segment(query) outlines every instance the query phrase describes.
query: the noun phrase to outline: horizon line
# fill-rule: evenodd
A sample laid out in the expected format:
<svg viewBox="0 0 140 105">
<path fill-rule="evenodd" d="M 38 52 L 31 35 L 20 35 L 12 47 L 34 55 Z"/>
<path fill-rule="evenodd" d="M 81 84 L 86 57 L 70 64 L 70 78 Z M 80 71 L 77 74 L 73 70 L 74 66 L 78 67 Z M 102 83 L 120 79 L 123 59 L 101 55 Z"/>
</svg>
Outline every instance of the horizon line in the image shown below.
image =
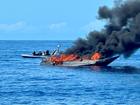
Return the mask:
<svg viewBox="0 0 140 105">
<path fill-rule="evenodd" d="M 25 40 L 19 39 L 21 40 L 15 39 L 10 40 L 8 39 L 0 39 L 0 41 L 76 41 L 74 40 L 61 40 L 57 39 L 59 40 L 54 40 L 50 39 L 50 40 L 39 39 L 35 40 L 37 39 L 30 40 L 32 39 L 23 39 Z"/>
</svg>

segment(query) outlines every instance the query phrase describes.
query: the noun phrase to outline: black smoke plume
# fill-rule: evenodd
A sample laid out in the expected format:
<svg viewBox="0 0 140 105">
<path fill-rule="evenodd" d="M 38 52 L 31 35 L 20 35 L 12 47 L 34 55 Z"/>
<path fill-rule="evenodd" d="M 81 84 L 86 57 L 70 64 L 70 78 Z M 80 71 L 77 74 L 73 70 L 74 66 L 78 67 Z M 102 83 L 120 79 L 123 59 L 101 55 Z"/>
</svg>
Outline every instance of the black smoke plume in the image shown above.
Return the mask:
<svg viewBox="0 0 140 105">
<path fill-rule="evenodd" d="M 102 54 L 104 58 L 105 57 L 109 57 L 112 56 L 116 54 L 123 54 L 126 58 L 132 55 L 140 46 L 140 0 L 126 0 L 116 4 L 115 5 L 113 8 L 109 8 L 106 6 L 100 7 L 98 11 L 99 19 L 103 19 L 106 20 L 106 24 L 107 23 L 101 31 L 93 31 L 89 33 L 85 39 L 79 38 L 79 39 L 75 41 L 74 45 L 66 50 L 66 53 L 72 53 L 81 55 L 90 55 L 94 53 L 94 52 L 98 52 Z"/>
</svg>

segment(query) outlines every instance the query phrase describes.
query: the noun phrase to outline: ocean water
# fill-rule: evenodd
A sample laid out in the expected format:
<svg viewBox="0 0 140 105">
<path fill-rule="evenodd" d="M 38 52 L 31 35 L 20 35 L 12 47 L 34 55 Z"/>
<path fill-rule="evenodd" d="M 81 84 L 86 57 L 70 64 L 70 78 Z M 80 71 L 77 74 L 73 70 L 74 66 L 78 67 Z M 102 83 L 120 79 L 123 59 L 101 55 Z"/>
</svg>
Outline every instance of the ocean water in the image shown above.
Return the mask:
<svg viewBox="0 0 140 105">
<path fill-rule="evenodd" d="M 59 43 L 61 46 L 61 50 L 64 50 L 72 45 L 72 41 L 0 41 L 0 105 L 140 105 L 140 49 L 133 55 L 129 59 L 124 59 L 122 56 L 115 61 L 107 67 L 93 67 L 73 68 L 59 67 L 40 65 L 41 59 L 26 59 L 19 56 L 22 54 L 28 54 L 34 51 L 40 51 L 48 49 L 53 51 Z"/>
</svg>

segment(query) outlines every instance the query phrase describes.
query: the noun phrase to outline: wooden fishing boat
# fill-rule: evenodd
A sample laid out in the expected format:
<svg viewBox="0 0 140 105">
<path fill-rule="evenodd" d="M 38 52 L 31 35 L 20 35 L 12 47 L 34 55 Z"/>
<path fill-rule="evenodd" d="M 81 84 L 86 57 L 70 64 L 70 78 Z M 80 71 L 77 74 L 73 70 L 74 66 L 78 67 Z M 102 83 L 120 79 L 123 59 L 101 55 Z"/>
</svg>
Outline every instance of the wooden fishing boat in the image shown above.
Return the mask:
<svg viewBox="0 0 140 105">
<path fill-rule="evenodd" d="M 74 67 L 89 66 L 106 66 L 118 58 L 120 56 L 112 56 L 114 57 L 104 58 L 106 59 L 92 60 L 81 60 L 83 61 L 79 60 L 69 61 L 63 62 L 59 64 L 55 64 L 55 63 L 44 60 L 42 60 L 42 64 L 44 64 L 56 66 L 70 67 Z"/>
</svg>

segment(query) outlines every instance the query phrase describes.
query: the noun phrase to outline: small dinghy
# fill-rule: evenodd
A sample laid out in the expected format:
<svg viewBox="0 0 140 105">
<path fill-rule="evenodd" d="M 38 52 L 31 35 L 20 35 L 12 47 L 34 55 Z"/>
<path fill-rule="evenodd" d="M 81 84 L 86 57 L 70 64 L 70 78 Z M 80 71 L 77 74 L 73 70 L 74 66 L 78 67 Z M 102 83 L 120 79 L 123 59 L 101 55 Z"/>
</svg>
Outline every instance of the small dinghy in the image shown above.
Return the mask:
<svg viewBox="0 0 140 105">
<path fill-rule="evenodd" d="M 44 51 L 42 52 L 43 51 L 35 52 L 35 51 L 31 54 L 22 54 L 20 55 L 24 58 L 46 58 L 50 56 L 50 54 L 49 50 Z"/>
<path fill-rule="evenodd" d="M 50 56 L 40 55 L 36 55 L 26 54 L 22 54 L 20 55 L 24 58 L 45 58 Z"/>
</svg>

